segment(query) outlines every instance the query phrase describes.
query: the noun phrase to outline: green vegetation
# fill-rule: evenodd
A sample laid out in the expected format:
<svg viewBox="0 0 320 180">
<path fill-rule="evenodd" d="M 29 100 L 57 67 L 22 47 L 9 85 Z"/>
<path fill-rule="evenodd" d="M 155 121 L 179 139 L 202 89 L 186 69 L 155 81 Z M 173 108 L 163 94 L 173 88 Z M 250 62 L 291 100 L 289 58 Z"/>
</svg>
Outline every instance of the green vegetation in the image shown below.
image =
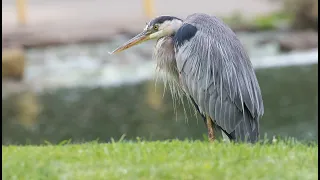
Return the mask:
<svg viewBox="0 0 320 180">
<path fill-rule="evenodd" d="M 318 30 L 318 0 L 303 0 L 305 1 L 297 0 L 281 0 L 279 4 L 283 7 L 277 11 L 267 14 L 249 18 L 245 18 L 241 12 L 235 12 L 227 17 L 223 17 L 222 19 L 235 30 L 271 30 L 284 29 L 282 28 L 289 29 L 311 29 Z"/>
<path fill-rule="evenodd" d="M 249 18 L 245 18 L 241 12 L 235 12 L 227 17 L 221 17 L 232 29 L 237 30 L 252 30 L 256 31 L 267 30 L 290 29 L 309 29 L 318 30 L 318 0 L 281 0 L 279 4 L 283 7 L 277 11 L 267 14 Z"/>
<path fill-rule="evenodd" d="M 231 16 L 227 17 L 222 17 L 223 21 L 227 23 L 230 27 L 236 30 L 271 30 L 278 29 L 284 27 L 289 27 L 292 23 L 293 19 L 293 15 L 283 11 L 279 12 L 276 12 L 264 15 L 257 16 L 250 19 L 245 18 L 241 13 L 242 12 L 234 12 Z"/>
<path fill-rule="evenodd" d="M 269 180 L 282 179 L 298 180 L 318 179 L 317 171 L 318 171 L 318 144 L 306 145 L 298 142 L 288 141 L 281 141 L 270 144 L 262 143 L 254 145 L 246 144 L 236 144 L 219 142 L 211 143 L 200 141 L 175 141 L 160 141 L 148 142 L 144 141 L 132 142 L 116 142 L 107 144 L 103 144 L 95 142 L 82 144 L 76 144 L 36 146 L 2 146 L 2 178 L 7 180 L 14 179 L 70 179 L 74 180 L 81 179 L 92 179 L 96 180 L 101 179 L 149 179 L 237 179 L 271 179 Z"/>
<path fill-rule="evenodd" d="M 268 14 L 270 15 L 259 16 L 255 17 L 252 22 L 253 26 L 257 29 L 267 30 L 272 29 L 277 29 L 282 26 L 289 26 L 289 24 L 292 24 L 292 15 L 287 14 L 283 12 L 276 12 L 278 13 Z"/>
</svg>

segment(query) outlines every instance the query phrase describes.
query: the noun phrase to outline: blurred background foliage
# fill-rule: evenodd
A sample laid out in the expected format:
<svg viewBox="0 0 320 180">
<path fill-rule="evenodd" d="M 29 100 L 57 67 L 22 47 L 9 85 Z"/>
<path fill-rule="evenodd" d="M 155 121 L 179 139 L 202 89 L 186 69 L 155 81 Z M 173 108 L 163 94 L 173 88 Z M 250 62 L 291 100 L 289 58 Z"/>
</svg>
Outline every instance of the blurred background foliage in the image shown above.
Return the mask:
<svg viewBox="0 0 320 180">
<path fill-rule="evenodd" d="M 156 87 L 153 73 L 154 69 L 154 63 L 151 59 L 151 55 L 153 43 L 147 43 L 118 56 L 109 56 L 107 52 L 131 37 L 142 28 L 139 23 L 128 24 L 130 28 L 125 29 L 126 21 L 117 29 L 110 21 L 103 25 L 91 20 L 90 25 L 84 23 L 86 19 L 81 19 L 77 24 L 84 24 L 87 29 L 73 25 L 71 20 L 69 27 L 58 31 L 60 26 L 58 21 L 51 22 L 50 26 L 42 24 L 40 29 L 30 23 L 23 26 L 15 24 L 7 27 L 3 32 L 2 63 L 2 144 L 41 144 L 45 142 L 57 143 L 70 139 L 74 142 L 97 140 L 108 142 L 112 138 L 118 139 L 125 134 L 127 139 L 135 139 L 139 137 L 149 140 L 177 139 L 203 139 L 206 135 L 206 129 L 200 116 L 195 117 L 195 113 L 189 104 L 185 104 L 185 110 L 181 104 L 176 105 L 176 113 L 170 94 L 164 92 L 162 83 L 158 82 Z M 265 106 L 265 114 L 261 122 L 261 136 L 271 136 L 293 137 L 308 141 L 318 141 L 318 68 L 316 63 L 310 63 L 310 59 L 314 62 L 315 57 L 314 50 L 318 48 L 318 0 L 284 0 L 270 3 L 277 3 L 282 6 L 273 12 L 251 16 L 246 15 L 246 11 L 235 10 L 231 13 L 219 15 L 236 32 L 243 43 L 256 67 L 273 64 L 267 67 L 257 68 L 257 75 L 263 94 Z M 8 10 L 13 1 L 6 0 L 3 4 L 3 13 L 15 13 Z M 116 34 L 103 34 L 114 27 Z M 30 6 L 30 10 L 35 5 L 43 3 L 34 1 Z M 300 61 L 301 65 L 293 66 L 289 63 Z M 4 16 L 3 20 L 8 20 L 10 16 Z M 92 13 L 86 16 L 94 19 Z M 136 24 L 139 28 L 134 30 Z M 284 67 L 282 62 L 287 62 Z M 57 32 L 51 34 L 47 32 Z"/>
</svg>

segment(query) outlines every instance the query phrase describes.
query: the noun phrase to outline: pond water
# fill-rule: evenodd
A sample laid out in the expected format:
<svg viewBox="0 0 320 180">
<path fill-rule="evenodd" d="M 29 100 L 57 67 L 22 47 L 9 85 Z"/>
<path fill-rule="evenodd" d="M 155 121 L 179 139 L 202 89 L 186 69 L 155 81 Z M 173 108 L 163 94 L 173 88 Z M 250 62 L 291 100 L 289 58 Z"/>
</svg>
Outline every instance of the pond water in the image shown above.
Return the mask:
<svg viewBox="0 0 320 180">
<path fill-rule="evenodd" d="M 162 84 L 158 83 L 156 87 L 153 79 L 155 63 L 151 60 L 152 42 L 132 49 L 125 53 L 109 57 L 108 52 L 129 38 L 120 35 L 113 41 L 99 44 L 81 45 L 73 45 L 29 50 L 24 82 L 28 84 L 28 88 L 19 94 L 3 96 L 2 105 L 2 144 L 40 144 L 46 142 L 56 143 L 70 139 L 75 142 L 88 141 L 92 140 L 109 141 L 113 138 L 118 140 L 124 133 L 127 139 L 142 137 L 149 140 L 177 139 L 202 139 L 206 134 L 206 129 L 200 116 L 195 117 L 195 111 L 187 104 L 183 105 L 178 105 L 175 113 L 171 97 L 168 93 L 164 93 Z M 261 121 L 261 135 L 289 137 L 294 137 L 301 140 L 318 141 L 317 133 L 318 113 L 318 81 L 317 50 L 302 53 L 280 56 L 276 44 L 268 44 L 261 47 L 256 45 L 257 39 L 273 34 L 239 34 L 240 38 L 247 48 L 256 70 L 257 75 L 262 91 L 265 107 L 265 114 Z M 10 89 L 2 88 L 9 94 Z"/>
</svg>

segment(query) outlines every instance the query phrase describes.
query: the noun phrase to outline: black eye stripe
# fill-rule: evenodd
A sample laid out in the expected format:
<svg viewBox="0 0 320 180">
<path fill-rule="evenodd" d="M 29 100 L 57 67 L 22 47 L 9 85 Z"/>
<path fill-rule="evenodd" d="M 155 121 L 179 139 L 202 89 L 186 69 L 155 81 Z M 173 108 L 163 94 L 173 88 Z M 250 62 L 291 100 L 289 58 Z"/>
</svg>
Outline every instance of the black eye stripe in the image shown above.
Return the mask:
<svg viewBox="0 0 320 180">
<path fill-rule="evenodd" d="M 170 16 L 160 16 L 156 18 L 151 21 L 150 24 L 162 24 L 164 22 L 168 20 L 168 21 L 172 21 L 174 19 L 182 20 L 176 17 Z"/>
</svg>

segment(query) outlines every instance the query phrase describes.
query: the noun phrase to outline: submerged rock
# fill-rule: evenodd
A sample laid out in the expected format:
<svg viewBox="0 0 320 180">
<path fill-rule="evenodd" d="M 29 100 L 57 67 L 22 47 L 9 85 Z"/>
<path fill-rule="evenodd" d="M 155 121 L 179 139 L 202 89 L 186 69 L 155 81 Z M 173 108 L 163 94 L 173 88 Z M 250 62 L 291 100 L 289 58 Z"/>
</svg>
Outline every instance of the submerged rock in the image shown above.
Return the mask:
<svg viewBox="0 0 320 180">
<path fill-rule="evenodd" d="M 278 39 L 279 47 L 281 52 L 287 52 L 295 50 L 304 50 L 316 48 L 318 47 L 318 33 L 313 31 L 305 31 L 301 32 L 296 32 L 288 33 L 285 37 Z"/>
<path fill-rule="evenodd" d="M 261 46 L 272 42 L 276 43 L 279 47 L 279 51 L 281 52 L 285 52 L 296 51 L 313 49 L 318 47 L 318 33 L 312 30 L 309 30 L 305 31 L 301 31 L 289 32 L 280 36 L 268 37 L 261 40 L 257 42 L 257 45 Z"/>
</svg>

